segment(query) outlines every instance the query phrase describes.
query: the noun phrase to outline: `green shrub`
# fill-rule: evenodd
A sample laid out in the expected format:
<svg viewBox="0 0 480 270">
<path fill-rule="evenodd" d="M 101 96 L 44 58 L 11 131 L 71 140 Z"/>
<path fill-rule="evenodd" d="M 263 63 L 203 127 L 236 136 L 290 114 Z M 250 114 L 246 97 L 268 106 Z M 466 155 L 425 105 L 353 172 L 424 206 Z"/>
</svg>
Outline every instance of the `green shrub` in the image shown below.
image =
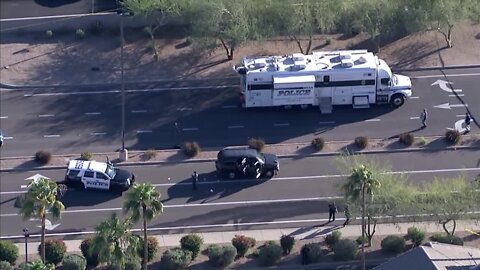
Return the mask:
<svg viewBox="0 0 480 270">
<path fill-rule="evenodd" d="M 95 267 L 99 265 L 98 253 L 93 250 L 92 251 L 93 238 L 87 238 L 82 241 L 80 247 L 82 254 L 85 258 L 88 266 L 93 267 Z"/>
<path fill-rule="evenodd" d="M 135 257 L 128 257 L 125 263 L 125 266 L 123 270 L 141 270 L 142 268 L 142 264 L 141 259 L 137 256 L 133 256 Z"/>
<path fill-rule="evenodd" d="M 415 137 L 410 133 L 404 133 L 399 135 L 399 141 L 406 146 L 412 146 L 415 141 Z"/>
<path fill-rule="evenodd" d="M 435 241 L 441 243 L 451 244 L 456 245 L 463 246 L 464 244 L 463 240 L 460 237 L 452 235 L 443 235 L 439 233 L 435 233 L 437 234 L 432 235 L 430 239 L 433 241 Z"/>
<path fill-rule="evenodd" d="M 249 148 L 257 150 L 259 152 L 260 152 L 264 149 L 265 145 L 265 141 L 263 139 L 259 138 L 250 138 L 248 141 Z"/>
<path fill-rule="evenodd" d="M 51 263 L 55 265 L 57 265 L 61 262 L 62 262 L 64 256 L 67 250 L 67 248 L 63 240 L 56 239 L 52 239 L 50 240 L 46 240 L 45 243 L 45 262 L 47 263 Z M 39 254 L 41 254 L 41 244 L 40 246 L 39 244 L 38 249 Z"/>
<path fill-rule="evenodd" d="M 80 29 L 77 29 L 75 34 L 78 39 L 82 39 L 85 38 L 85 33 L 83 29 L 79 28 Z"/>
<path fill-rule="evenodd" d="M 62 262 L 63 270 L 85 270 L 87 265 L 86 260 L 83 256 L 75 254 L 66 254 Z"/>
<path fill-rule="evenodd" d="M 14 269 L 12 265 L 7 261 L 0 261 L 0 270 L 12 270 Z"/>
<path fill-rule="evenodd" d="M 320 243 L 309 243 L 302 246 L 301 253 L 302 254 L 307 253 L 305 254 L 306 258 L 306 264 L 315 263 L 320 262 L 323 256 L 323 254 Z"/>
<path fill-rule="evenodd" d="M 190 157 L 194 157 L 198 155 L 201 151 L 201 149 L 198 143 L 196 142 L 185 142 L 183 147 L 183 151 L 186 156 Z"/>
<path fill-rule="evenodd" d="M 340 239 L 333 247 L 334 257 L 338 260 L 344 261 L 357 259 L 356 258 L 358 253 L 358 245 L 355 241 L 348 239 Z"/>
<path fill-rule="evenodd" d="M 156 237 L 151 236 L 147 238 L 147 261 L 149 262 L 153 260 L 157 255 L 159 250 L 159 245 L 158 241 Z M 139 245 L 138 253 L 139 257 L 143 260 L 144 252 L 143 247 L 144 243 L 142 237 L 139 237 L 140 241 L 139 242 L 140 247 Z"/>
<path fill-rule="evenodd" d="M 445 134 L 445 138 L 448 143 L 453 145 L 457 144 L 460 140 L 461 135 L 459 131 L 455 130 L 447 130 Z"/>
<path fill-rule="evenodd" d="M 45 33 L 46 37 L 49 39 L 53 37 L 53 31 L 51 30 L 47 30 Z"/>
<path fill-rule="evenodd" d="M 367 138 L 363 136 L 358 136 L 360 137 L 356 137 L 354 141 L 355 145 L 360 149 L 365 149 L 368 145 L 368 138 Z"/>
<path fill-rule="evenodd" d="M 23 268 L 18 267 L 20 268 L 18 269 L 27 270 L 53 270 L 55 269 L 55 265 L 50 263 L 45 264 L 40 260 L 39 259 L 32 262 L 28 262 L 28 264 L 23 263 L 21 267 Z"/>
<path fill-rule="evenodd" d="M 180 240 L 181 248 L 192 252 L 192 260 L 194 260 L 197 256 L 203 243 L 203 238 L 198 235 L 194 234 L 190 234 L 183 236 Z"/>
<path fill-rule="evenodd" d="M 192 261 L 192 252 L 188 250 L 184 250 L 179 248 L 172 248 L 174 249 L 167 250 L 162 256 L 160 263 L 160 269 L 165 270 L 183 270 L 187 268 L 188 266 Z"/>
<path fill-rule="evenodd" d="M 144 152 L 143 157 L 145 160 L 149 160 L 156 157 L 156 151 L 153 149 L 148 149 L 148 150 Z"/>
<path fill-rule="evenodd" d="M 329 38 L 328 37 L 325 41 L 326 46 L 327 45 L 330 45 L 332 42 L 333 41 Z"/>
<path fill-rule="evenodd" d="M 341 238 L 341 232 L 337 230 L 336 230 L 329 234 L 325 237 L 325 242 L 330 249 L 332 249 L 335 244 L 338 243 Z"/>
<path fill-rule="evenodd" d="M 426 145 L 428 142 L 427 138 L 423 137 L 420 137 L 418 143 L 418 145 Z"/>
<path fill-rule="evenodd" d="M 209 261 L 212 266 L 219 267 L 225 267 L 231 264 L 234 260 L 237 255 L 237 251 L 235 247 L 234 246 L 230 244 L 222 245 L 212 244 L 214 245 L 210 245 L 207 249 L 207 254 L 209 258 Z"/>
<path fill-rule="evenodd" d="M 381 246 L 382 250 L 389 253 L 398 254 L 404 251 L 405 247 L 405 240 L 403 237 L 396 235 L 390 235 L 386 237 L 381 241 Z"/>
<path fill-rule="evenodd" d="M 323 149 L 325 142 L 323 138 L 319 137 L 317 137 L 312 140 L 311 144 L 316 151 L 321 151 Z"/>
<path fill-rule="evenodd" d="M 409 229 L 408 227 L 406 238 L 407 240 L 411 240 L 414 246 L 420 246 L 425 238 L 425 232 L 422 230 L 418 228 L 414 227 L 410 227 Z"/>
<path fill-rule="evenodd" d="M 13 265 L 14 265 L 19 255 L 19 251 L 17 246 L 11 242 L 10 241 L 0 240 L 0 261 L 6 261 Z"/>
<path fill-rule="evenodd" d="M 284 254 L 290 254 L 290 253 L 293 248 L 295 244 L 295 240 L 294 236 L 286 235 L 282 235 L 280 239 L 280 244 L 282 248 Z"/>
<path fill-rule="evenodd" d="M 51 161 L 52 155 L 50 152 L 44 150 L 40 150 L 36 152 L 34 157 L 35 161 L 42 165 L 46 165 L 47 164 Z"/>
<path fill-rule="evenodd" d="M 368 238 L 365 236 L 358 236 L 355 241 L 360 245 L 362 244 L 362 239 L 363 241 L 363 243 L 368 243 Z"/>
<path fill-rule="evenodd" d="M 91 159 L 93 155 L 91 152 L 82 152 L 80 156 L 80 159 L 83 160 L 87 161 L 91 160 Z"/>
<path fill-rule="evenodd" d="M 244 236 L 245 235 L 235 235 L 235 236 L 232 240 L 232 245 L 236 248 L 238 257 L 244 257 L 247 252 L 250 248 L 254 247 L 257 241 L 253 238 Z"/>
<path fill-rule="evenodd" d="M 260 249 L 259 254 L 259 259 L 260 265 L 265 266 L 272 266 L 276 264 L 280 259 L 282 255 L 282 249 L 277 243 L 273 242 L 268 242 Z"/>
</svg>

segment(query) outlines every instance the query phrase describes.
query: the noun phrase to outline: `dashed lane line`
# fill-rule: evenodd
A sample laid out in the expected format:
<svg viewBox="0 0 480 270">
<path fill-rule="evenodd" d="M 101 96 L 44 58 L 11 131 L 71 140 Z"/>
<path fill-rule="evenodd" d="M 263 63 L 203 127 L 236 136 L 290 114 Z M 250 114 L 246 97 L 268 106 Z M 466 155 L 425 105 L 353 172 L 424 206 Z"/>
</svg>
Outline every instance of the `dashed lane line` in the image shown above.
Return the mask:
<svg viewBox="0 0 480 270">
<path fill-rule="evenodd" d="M 39 119 L 40 118 L 54 117 L 54 114 L 41 114 L 43 115 L 38 115 Z"/>
<path fill-rule="evenodd" d="M 0 119 L 8 119 L 8 116 L 0 116 Z"/>
<path fill-rule="evenodd" d="M 421 118 L 417 116 L 418 117 L 410 117 L 411 120 L 417 120 Z"/>
<path fill-rule="evenodd" d="M 61 136 L 57 134 L 53 134 L 51 135 L 45 135 L 42 137 L 47 138 L 57 138 Z"/>
<path fill-rule="evenodd" d="M 276 127 L 289 126 L 289 123 L 276 123 L 272 125 Z"/>
<path fill-rule="evenodd" d="M 241 125 L 240 125 L 236 126 L 228 126 L 229 129 L 240 129 L 245 127 Z"/>
<path fill-rule="evenodd" d="M 408 99 L 418 99 L 421 97 L 417 96 L 413 96 Z"/>
<path fill-rule="evenodd" d="M 192 109 L 193 108 L 183 107 L 181 108 L 177 108 L 177 111 L 191 111 Z"/>
<path fill-rule="evenodd" d="M 381 121 L 381 119 L 375 118 L 376 119 L 371 119 L 363 120 L 366 122 L 377 122 Z"/>
<path fill-rule="evenodd" d="M 93 136 L 99 136 L 108 134 L 105 132 L 93 132 L 89 134 Z"/>
<path fill-rule="evenodd" d="M 460 97 L 463 97 L 465 95 L 463 94 L 459 94 L 453 95 L 455 94 L 451 95 L 447 95 L 450 97 L 458 97 L 456 96 Z"/>
<path fill-rule="evenodd" d="M 101 112 L 88 112 L 86 113 L 85 114 L 85 115 L 90 116 L 97 115 L 101 115 Z"/>
<path fill-rule="evenodd" d="M 136 133 L 138 134 L 147 133 L 151 133 L 154 131 L 150 130 L 137 130 Z"/>
<path fill-rule="evenodd" d="M 182 131 L 197 131 L 200 129 L 198 128 L 182 128 Z"/>
<path fill-rule="evenodd" d="M 11 140 L 15 137 L 4 137 L 5 140 Z"/>
<path fill-rule="evenodd" d="M 147 110 L 132 110 L 131 113 L 147 113 Z"/>
</svg>

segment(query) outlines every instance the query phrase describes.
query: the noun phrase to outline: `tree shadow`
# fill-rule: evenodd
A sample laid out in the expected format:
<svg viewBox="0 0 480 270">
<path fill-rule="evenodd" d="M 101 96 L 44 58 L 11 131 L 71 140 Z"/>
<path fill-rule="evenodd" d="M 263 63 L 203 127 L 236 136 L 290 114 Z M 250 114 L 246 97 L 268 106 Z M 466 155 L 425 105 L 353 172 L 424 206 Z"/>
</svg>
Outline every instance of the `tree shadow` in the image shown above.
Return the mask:
<svg viewBox="0 0 480 270">
<path fill-rule="evenodd" d="M 330 227 L 326 227 L 321 230 L 320 229 L 302 238 L 305 239 L 311 239 L 319 237 L 323 237 L 331 233 L 336 230 L 343 228 L 343 226 L 339 225 L 335 225 Z"/>
<path fill-rule="evenodd" d="M 24 161 L 24 162 L 14 167 L 14 170 L 29 170 L 33 168 L 40 168 L 43 166 L 40 164 L 32 158 L 31 160 Z"/>
<path fill-rule="evenodd" d="M 40 0 L 34 0 L 38 5 L 46 7 L 53 8 L 59 7 L 64 5 L 68 5 L 77 2 L 81 1 L 79 0 Z"/>
</svg>

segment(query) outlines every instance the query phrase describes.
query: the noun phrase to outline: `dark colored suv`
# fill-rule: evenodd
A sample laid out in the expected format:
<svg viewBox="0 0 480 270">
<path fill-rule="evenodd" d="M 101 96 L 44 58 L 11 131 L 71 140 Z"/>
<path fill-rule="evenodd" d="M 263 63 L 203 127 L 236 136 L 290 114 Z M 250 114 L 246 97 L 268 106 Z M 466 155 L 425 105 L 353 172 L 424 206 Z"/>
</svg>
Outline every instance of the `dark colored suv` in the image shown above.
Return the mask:
<svg viewBox="0 0 480 270">
<path fill-rule="evenodd" d="M 257 179 L 261 177 L 271 178 L 279 172 L 279 163 L 278 158 L 275 154 L 259 153 L 257 150 L 248 148 L 226 148 L 217 153 L 216 169 L 220 176 L 225 177 L 225 176 L 231 179 L 239 177 L 253 177 Z"/>
</svg>

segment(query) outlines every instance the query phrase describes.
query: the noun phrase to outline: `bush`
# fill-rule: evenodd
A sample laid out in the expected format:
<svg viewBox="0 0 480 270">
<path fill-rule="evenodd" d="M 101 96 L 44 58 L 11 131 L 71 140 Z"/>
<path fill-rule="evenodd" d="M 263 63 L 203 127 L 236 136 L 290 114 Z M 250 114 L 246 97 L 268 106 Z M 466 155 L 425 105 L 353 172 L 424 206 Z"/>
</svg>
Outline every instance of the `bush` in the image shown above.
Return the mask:
<svg viewBox="0 0 480 270">
<path fill-rule="evenodd" d="M 75 254 L 66 254 L 62 262 L 63 270 L 85 270 L 87 264 L 86 259 L 82 256 Z"/>
<path fill-rule="evenodd" d="M 85 33 L 83 29 L 79 28 L 80 29 L 77 29 L 75 34 L 78 39 L 83 39 L 85 37 Z"/>
<path fill-rule="evenodd" d="M 149 160 L 156 157 L 156 151 L 153 149 L 148 149 L 148 150 L 144 152 L 143 157 L 145 160 Z"/>
<path fill-rule="evenodd" d="M 14 269 L 12 265 L 7 261 L 0 261 L 0 270 L 12 270 Z"/>
<path fill-rule="evenodd" d="M 355 138 L 354 142 L 357 147 L 361 149 L 365 149 L 368 145 L 368 138 L 367 138 L 363 136 L 360 136 Z"/>
<path fill-rule="evenodd" d="M 326 46 L 327 45 L 330 45 L 332 42 L 333 41 L 329 38 L 328 37 L 325 41 Z"/>
<path fill-rule="evenodd" d="M 45 33 L 46 37 L 49 39 L 53 37 L 53 31 L 51 30 L 47 30 Z"/>
<path fill-rule="evenodd" d="M 248 141 L 249 148 L 254 149 L 255 149 L 259 152 L 260 152 L 264 149 L 265 145 L 265 141 L 263 139 L 259 138 L 250 138 Z"/>
<path fill-rule="evenodd" d="M 386 237 L 381 241 L 381 246 L 382 250 L 389 253 L 398 254 L 404 251 L 405 247 L 405 240 L 403 237 L 396 235 L 390 235 Z"/>
<path fill-rule="evenodd" d="M 212 244 L 214 245 L 210 245 L 207 249 L 207 254 L 209 258 L 209 261 L 212 266 L 219 267 L 225 267 L 231 264 L 234 260 L 237 255 L 237 251 L 235 247 L 234 246 L 230 244 L 222 245 Z"/>
<path fill-rule="evenodd" d="M 312 140 L 311 144 L 316 151 L 321 151 L 323 149 L 325 142 L 323 138 L 317 137 Z"/>
<path fill-rule="evenodd" d="M 28 264 L 23 263 L 18 266 L 17 269 L 22 270 L 53 270 L 55 269 L 55 265 L 51 264 L 45 264 L 39 259 L 37 259 L 37 260 L 26 263 Z"/>
<path fill-rule="evenodd" d="M 44 150 L 40 150 L 36 152 L 34 157 L 35 161 L 42 165 L 44 165 L 48 164 L 51 160 L 52 156 L 50 152 Z"/>
<path fill-rule="evenodd" d="M 232 245 L 236 248 L 238 257 L 244 257 L 248 250 L 253 247 L 255 246 L 256 242 L 254 238 L 243 236 L 245 235 L 235 235 L 235 236 L 232 240 Z"/>
<path fill-rule="evenodd" d="M 93 155 L 91 152 L 83 152 L 82 154 L 81 152 L 80 158 L 81 160 L 85 160 L 86 161 L 91 160 L 91 159 Z"/>
<path fill-rule="evenodd" d="M 407 240 L 411 240 L 414 246 L 420 246 L 425 238 L 425 232 L 422 230 L 415 227 L 409 227 L 407 233 L 406 238 Z"/>
<path fill-rule="evenodd" d="M 125 261 L 125 266 L 123 270 L 141 270 L 142 268 L 142 263 L 140 258 L 136 256 L 132 257 L 127 258 L 126 263 Z"/>
<path fill-rule="evenodd" d="M 420 137 L 419 140 L 418 145 L 426 145 L 428 142 L 428 140 L 424 137 Z"/>
<path fill-rule="evenodd" d="M 406 146 L 410 146 L 413 145 L 414 141 L 415 141 L 415 137 L 410 133 L 404 133 L 399 135 L 399 141 Z"/>
<path fill-rule="evenodd" d="M 80 247 L 82 254 L 85 258 L 88 266 L 94 267 L 98 266 L 99 262 L 98 256 L 97 252 L 94 252 L 91 247 L 93 243 L 93 238 L 86 238 L 88 239 L 84 239 L 81 244 Z"/>
<path fill-rule="evenodd" d="M 18 259 L 19 253 L 18 247 L 16 245 L 9 241 L 1 240 L 0 243 L 0 261 L 6 261 L 13 265 L 14 265 L 17 259 Z"/>
<path fill-rule="evenodd" d="M 190 234 L 183 236 L 180 240 L 181 248 L 189 251 L 192 252 L 192 260 L 194 260 L 197 256 L 203 243 L 203 238 L 198 235 L 194 234 Z"/>
<path fill-rule="evenodd" d="M 198 143 L 196 142 L 185 142 L 183 148 L 183 153 L 189 157 L 194 157 L 198 155 L 201 151 L 201 149 Z"/>
<path fill-rule="evenodd" d="M 365 236 L 358 236 L 356 240 L 355 241 L 360 245 L 361 245 L 363 241 L 363 243 L 368 243 L 368 238 Z"/>
<path fill-rule="evenodd" d="M 191 262 L 192 260 L 192 252 L 188 250 L 184 250 L 179 248 L 172 248 L 174 249 L 167 250 L 162 256 L 160 263 L 160 269 L 165 270 L 182 270 L 186 269 Z"/>
<path fill-rule="evenodd" d="M 325 237 L 325 242 L 330 249 L 332 249 L 335 244 L 338 243 L 341 237 L 341 232 L 337 230 L 335 230 L 330 234 Z"/>
<path fill-rule="evenodd" d="M 464 244 L 463 240 L 460 237 L 452 235 L 443 235 L 438 233 L 433 235 L 432 235 L 430 239 L 433 241 L 435 241 L 441 243 L 451 244 L 456 245 L 463 246 Z"/>
<path fill-rule="evenodd" d="M 292 236 L 286 235 L 282 235 L 280 239 L 280 244 L 282 248 L 284 254 L 290 254 L 290 253 L 293 248 L 295 244 L 295 238 Z"/>
<path fill-rule="evenodd" d="M 267 242 L 264 247 L 261 248 L 259 252 L 259 261 L 262 266 L 272 266 L 276 264 L 280 259 L 282 255 L 282 249 L 277 243 L 273 242 Z"/>
<path fill-rule="evenodd" d="M 348 239 L 340 239 L 333 247 L 334 257 L 338 260 L 344 261 L 357 259 L 356 258 L 358 253 L 358 245 L 355 241 Z"/>
<path fill-rule="evenodd" d="M 301 254 L 305 253 L 306 259 L 305 263 L 307 264 L 314 263 L 321 261 L 323 254 L 320 243 L 310 243 L 303 245 L 301 250 Z"/>
<path fill-rule="evenodd" d="M 147 261 L 149 262 L 153 260 L 157 255 L 159 250 L 159 245 L 158 241 L 156 237 L 150 236 L 151 237 L 147 237 Z M 139 242 L 139 246 L 140 244 L 138 251 L 139 257 L 143 260 L 144 253 L 143 246 L 144 245 L 143 238 L 139 237 L 140 241 Z"/>
<path fill-rule="evenodd" d="M 55 265 L 57 265 L 61 262 L 62 262 L 64 256 L 67 250 L 67 248 L 63 240 L 56 239 L 52 239 L 50 240 L 46 240 L 45 243 L 45 262 L 47 263 L 51 263 Z M 38 246 L 38 251 L 41 256 L 41 245 Z"/>
<path fill-rule="evenodd" d="M 445 138 L 448 143 L 453 145 L 457 144 L 460 140 L 461 135 L 459 131 L 455 130 L 447 130 L 445 134 Z"/>
</svg>

